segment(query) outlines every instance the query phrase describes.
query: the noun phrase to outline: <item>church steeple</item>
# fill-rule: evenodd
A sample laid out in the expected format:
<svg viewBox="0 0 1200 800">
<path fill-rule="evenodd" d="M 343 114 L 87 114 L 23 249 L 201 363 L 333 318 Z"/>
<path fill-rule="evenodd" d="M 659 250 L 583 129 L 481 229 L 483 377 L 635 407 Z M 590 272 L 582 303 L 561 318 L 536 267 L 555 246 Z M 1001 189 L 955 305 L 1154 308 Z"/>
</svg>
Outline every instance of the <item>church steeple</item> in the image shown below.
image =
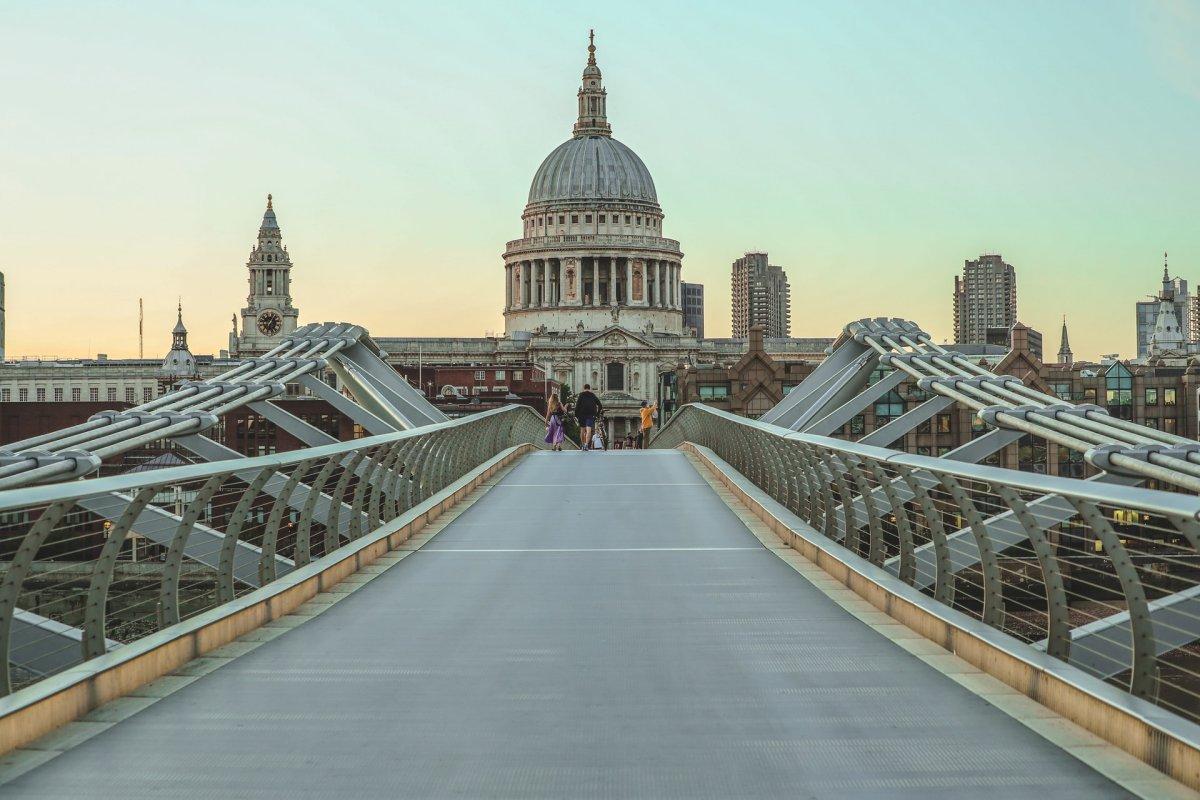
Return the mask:
<svg viewBox="0 0 1200 800">
<path fill-rule="evenodd" d="M 290 288 L 292 262 L 287 249 L 282 242 L 281 230 L 273 208 L 273 196 L 268 194 L 266 207 L 254 246 L 247 263 L 249 289 L 246 306 L 241 310 L 242 324 L 240 337 L 235 331 L 230 340 L 230 351 L 239 355 L 256 354 L 270 349 L 279 338 L 292 332 L 297 326 L 298 310 L 293 306 Z"/>
<path fill-rule="evenodd" d="M 606 118 L 606 92 L 602 84 L 602 75 L 595 58 L 594 29 L 589 34 L 588 60 L 582 75 L 582 83 L 578 93 L 578 118 L 573 129 L 574 136 L 611 136 L 611 128 Z"/>
<path fill-rule="evenodd" d="M 1064 314 L 1062 325 L 1060 348 L 1058 354 L 1058 363 L 1070 366 L 1073 364 L 1073 355 L 1069 343 L 1066 319 Z"/>
</svg>

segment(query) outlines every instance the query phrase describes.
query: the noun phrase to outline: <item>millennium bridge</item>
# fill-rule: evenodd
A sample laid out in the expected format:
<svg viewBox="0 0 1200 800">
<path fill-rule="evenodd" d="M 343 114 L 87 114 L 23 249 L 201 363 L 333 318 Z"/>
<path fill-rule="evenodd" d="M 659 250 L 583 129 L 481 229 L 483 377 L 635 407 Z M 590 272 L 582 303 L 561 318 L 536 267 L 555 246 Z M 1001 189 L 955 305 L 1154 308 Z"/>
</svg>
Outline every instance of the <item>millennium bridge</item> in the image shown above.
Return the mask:
<svg viewBox="0 0 1200 800">
<path fill-rule="evenodd" d="M 1114 418 L 1098 407 L 1064 402 L 938 346 L 913 322 L 872 318 L 849 324 L 818 368 L 759 421 L 694 404 L 673 415 L 643 451 L 547 452 L 541 417 L 523 405 L 449 420 L 386 364 L 365 330 L 352 324 L 311 324 L 217 379 L 190 383 L 143 405 L 10 445 L 0 453 L 0 790 L 3 798 L 320 797 L 1194 797 L 1200 778 L 1200 443 Z M 984 462 L 1028 433 L 1080 453 L 1098 474 L 1083 481 L 1003 469 Z M 246 458 L 208 437 L 231 409 L 247 406 L 305 444 L 297 451 Z M 939 458 L 892 449 L 908 432 L 951 407 L 968 407 L 985 426 L 978 437 Z M 341 442 L 272 403 L 291 387 L 307 389 L 353 420 L 364 436 Z M 856 442 L 836 437 L 848 422 L 906 380 L 928 399 Z M 181 466 L 112 470 L 122 456 L 164 441 L 195 458 Z M 137 562 L 122 554 L 152 546 L 158 557 Z"/>
</svg>

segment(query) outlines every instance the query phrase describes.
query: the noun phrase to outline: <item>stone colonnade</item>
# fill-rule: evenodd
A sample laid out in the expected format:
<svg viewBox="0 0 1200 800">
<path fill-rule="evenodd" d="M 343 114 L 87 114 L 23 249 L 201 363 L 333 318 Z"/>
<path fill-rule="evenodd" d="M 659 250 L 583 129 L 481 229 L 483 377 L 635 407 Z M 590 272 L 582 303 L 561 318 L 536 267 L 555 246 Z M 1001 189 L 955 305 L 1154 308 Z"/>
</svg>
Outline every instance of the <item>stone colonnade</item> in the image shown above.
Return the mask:
<svg viewBox="0 0 1200 800">
<path fill-rule="evenodd" d="M 597 256 L 565 258 L 542 258 L 519 260 L 506 264 L 506 311 L 536 308 L 571 307 L 604 307 L 613 305 L 682 310 L 681 262 L 662 259 Z"/>
</svg>

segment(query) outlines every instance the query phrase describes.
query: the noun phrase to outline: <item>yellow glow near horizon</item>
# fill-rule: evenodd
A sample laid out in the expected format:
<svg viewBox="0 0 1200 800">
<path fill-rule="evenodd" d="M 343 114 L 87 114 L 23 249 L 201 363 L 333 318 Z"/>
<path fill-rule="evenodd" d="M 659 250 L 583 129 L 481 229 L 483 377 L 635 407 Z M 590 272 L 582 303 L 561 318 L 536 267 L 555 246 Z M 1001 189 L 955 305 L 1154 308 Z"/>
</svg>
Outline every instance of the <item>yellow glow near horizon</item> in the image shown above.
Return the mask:
<svg viewBox="0 0 1200 800">
<path fill-rule="evenodd" d="M 1017 267 L 1020 320 L 1042 331 L 1048 353 L 1056 351 L 1059 320 L 1067 314 L 1076 355 L 1133 354 L 1134 302 L 1157 288 L 1162 250 L 1172 252 L 1172 273 L 1199 280 L 1200 228 L 1195 224 L 1200 100 L 1192 49 L 1200 21 L 1194 3 L 1107 4 L 757 4 L 750 6 L 608 3 L 583 17 L 529 4 L 271 4 L 31 5 L 0 10 L 0 62 L 8 89 L 0 132 L 0 270 L 7 276 L 8 356 L 137 355 L 137 298 L 146 298 L 146 356 L 165 353 L 179 295 L 195 353 L 226 348 L 231 316 L 246 302 L 245 262 L 269 191 L 295 265 L 292 290 L 303 321 L 351 320 L 379 335 L 478 336 L 503 329 L 503 243 L 517 237 L 529 179 L 544 156 L 569 135 L 588 28 L 595 27 L 614 134 L 641 155 L 655 179 L 666 216 L 663 234 L 682 242 L 685 280 L 705 284 L 709 336 L 729 333 L 729 264 L 749 248 L 766 249 L 792 280 L 794 336 L 833 336 L 852 318 L 881 315 L 910 317 L 941 339 L 951 335 L 951 284 L 964 259 L 995 250 Z"/>
</svg>

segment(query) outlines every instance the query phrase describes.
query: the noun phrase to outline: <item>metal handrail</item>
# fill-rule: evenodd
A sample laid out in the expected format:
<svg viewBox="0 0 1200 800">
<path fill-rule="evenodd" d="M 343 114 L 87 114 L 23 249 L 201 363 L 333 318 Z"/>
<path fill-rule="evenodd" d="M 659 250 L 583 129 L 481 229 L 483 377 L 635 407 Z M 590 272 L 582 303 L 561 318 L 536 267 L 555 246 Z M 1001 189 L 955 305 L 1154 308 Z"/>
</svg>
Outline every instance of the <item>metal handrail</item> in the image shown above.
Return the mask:
<svg viewBox="0 0 1200 800">
<path fill-rule="evenodd" d="M 0 491 L 0 695 L 226 602 L 273 581 L 317 557 L 333 553 L 397 518 L 493 457 L 515 445 L 541 443 L 545 429 L 543 418 L 528 406 L 512 405 L 474 415 L 397 432 L 276 454 L 144 471 L 130 474 Z M 156 568 L 117 580 L 118 556 L 129 549 L 136 559 L 140 547 Z M 81 582 L 81 567 L 91 578 Z"/>
<path fill-rule="evenodd" d="M 794 431 L 696 403 L 677 412 L 650 443 L 654 447 L 674 447 L 686 442 L 706 446 L 811 528 L 930 596 L 1054 656 L 1192 720 L 1200 720 L 1200 651 L 1192 645 L 1200 640 L 1200 497 L 1106 482 L 1050 476 L 925 456 Z"/>
</svg>

